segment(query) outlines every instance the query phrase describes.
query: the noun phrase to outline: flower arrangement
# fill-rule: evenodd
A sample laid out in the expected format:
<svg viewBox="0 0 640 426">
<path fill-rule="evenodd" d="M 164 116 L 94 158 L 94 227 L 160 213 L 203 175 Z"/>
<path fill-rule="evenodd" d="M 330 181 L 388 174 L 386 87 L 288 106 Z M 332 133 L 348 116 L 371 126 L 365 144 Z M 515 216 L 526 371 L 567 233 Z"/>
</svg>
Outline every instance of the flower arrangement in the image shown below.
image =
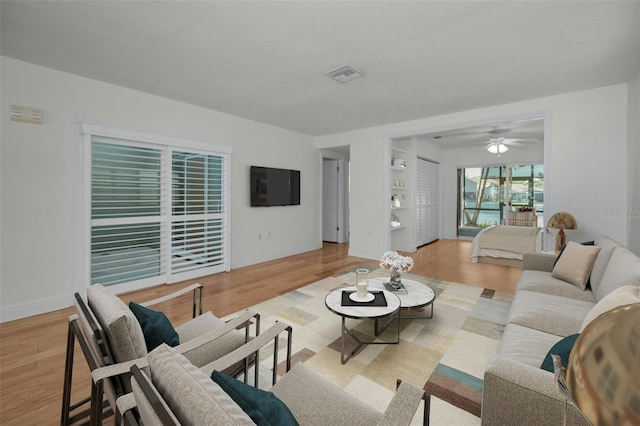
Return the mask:
<svg viewBox="0 0 640 426">
<path fill-rule="evenodd" d="M 403 256 L 399 254 L 395 251 L 386 251 L 382 256 L 380 263 L 380 267 L 390 270 L 394 272 L 409 272 L 413 268 L 414 262 L 412 258 L 407 256 Z"/>
</svg>

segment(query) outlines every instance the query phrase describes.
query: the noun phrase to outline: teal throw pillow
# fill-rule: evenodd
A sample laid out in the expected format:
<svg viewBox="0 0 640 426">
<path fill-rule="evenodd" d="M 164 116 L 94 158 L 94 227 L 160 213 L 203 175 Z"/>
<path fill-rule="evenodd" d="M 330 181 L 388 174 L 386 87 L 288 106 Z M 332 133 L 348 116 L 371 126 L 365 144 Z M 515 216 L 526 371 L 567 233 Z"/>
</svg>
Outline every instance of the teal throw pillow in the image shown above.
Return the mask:
<svg viewBox="0 0 640 426">
<path fill-rule="evenodd" d="M 170 346 L 174 347 L 179 344 L 179 336 L 166 316 L 161 312 L 155 311 L 133 302 L 129 302 L 129 307 L 140 324 L 144 335 L 147 351 L 151 351 L 161 344 L 165 343 Z"/>
<path fill-rule="evenodd" d="M 552 347 L 547 354 L 544 359 L 542 363 L 540 368 L 553 373 L 554 372 L 553 361 L 551 354 L 560 356 L 562 360 L 562 365 L 566 368 L 568 365 L 569 360 L 569 356 L 577 338 L 579 337 L 579 334 L 574 334 L 566 337 L 562 339 L 554 345 Z"/>
<path fill-rule="evenodd" d="M 223 373 L 214 370 L 211 377 L 242 409 L 258 426 L 297 426 L 299 424 L 287 406 L 271 392 L 266 391 L 253 387 Z"/>
</svg>

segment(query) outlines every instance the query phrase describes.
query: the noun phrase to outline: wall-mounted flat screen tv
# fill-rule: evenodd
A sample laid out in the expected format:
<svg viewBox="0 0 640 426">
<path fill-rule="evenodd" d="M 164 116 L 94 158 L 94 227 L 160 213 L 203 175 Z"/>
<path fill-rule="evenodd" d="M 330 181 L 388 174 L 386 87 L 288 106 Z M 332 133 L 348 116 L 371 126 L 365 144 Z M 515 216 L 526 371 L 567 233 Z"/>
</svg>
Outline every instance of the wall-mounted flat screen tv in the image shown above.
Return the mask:
<svg viewBox="0 0 640 426">
<path fill-rule="evenodd" d="M 250 166 L 250 196 L 251 206 L 275 206 L 300 205 L 300 171 L 256 166 Z"/>
</svg>

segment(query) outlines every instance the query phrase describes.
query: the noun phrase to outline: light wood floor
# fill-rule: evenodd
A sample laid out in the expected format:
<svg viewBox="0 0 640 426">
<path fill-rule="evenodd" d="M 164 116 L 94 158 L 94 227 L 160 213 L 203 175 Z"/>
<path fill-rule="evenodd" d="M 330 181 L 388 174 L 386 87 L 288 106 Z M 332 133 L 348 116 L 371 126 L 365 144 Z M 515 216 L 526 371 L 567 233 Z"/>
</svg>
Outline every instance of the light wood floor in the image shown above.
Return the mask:
<svg viewBox="0 0 640 426">
<path fill-rule="evenodd" d="M 63 382 L 68 316 L 74 312 L 73 307 L 58 311 L 0 324 L 0 425 L 46 425 L 59 423 Z M 199 282 L 204 285 L 204 308 L 222 317 L 294 289 L 361 265 L 378 266 L 376 261 L 348 256 L 348 245 L 326 243 L 322 249 L 285 258 L 233 270 L 229 273 L 222 273 L 183 283 Z M 503 291 L 513 292 L 520 268 L 484 264 L 472 264 L 466 254 L 471 242 L 456 240 L 441 240 L 423 247 L 411 255 L 416 263 L 411 273 Z M 90 376 L 82 355 L 77 347 L 74 374 L 72 402 L 89 394 Z M 190 319 L 190 297 L 187 301 L 169 302 L 158 308 L 167 314 L 175 325 Z M 121 296 L 124 301 L 144 301 L 175 291 L 181 284 L 161 286 Z"/>
</svg>

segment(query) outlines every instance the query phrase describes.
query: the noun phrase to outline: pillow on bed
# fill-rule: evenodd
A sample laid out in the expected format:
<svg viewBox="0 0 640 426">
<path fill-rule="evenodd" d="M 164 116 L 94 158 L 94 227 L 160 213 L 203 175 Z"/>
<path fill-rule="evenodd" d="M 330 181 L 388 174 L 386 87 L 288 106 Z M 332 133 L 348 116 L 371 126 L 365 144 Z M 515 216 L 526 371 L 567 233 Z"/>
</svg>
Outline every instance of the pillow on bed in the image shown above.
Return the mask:
<svg viewBox="0 0 640 426">
<path fill-rule="evenodd" d="M 569 282 L 584 290 L 600 248 L 597 246 L 586 246 L 573 242 L 569 242 L 553 268 L 552 273 L 553 277 Z"/>
</svg>

